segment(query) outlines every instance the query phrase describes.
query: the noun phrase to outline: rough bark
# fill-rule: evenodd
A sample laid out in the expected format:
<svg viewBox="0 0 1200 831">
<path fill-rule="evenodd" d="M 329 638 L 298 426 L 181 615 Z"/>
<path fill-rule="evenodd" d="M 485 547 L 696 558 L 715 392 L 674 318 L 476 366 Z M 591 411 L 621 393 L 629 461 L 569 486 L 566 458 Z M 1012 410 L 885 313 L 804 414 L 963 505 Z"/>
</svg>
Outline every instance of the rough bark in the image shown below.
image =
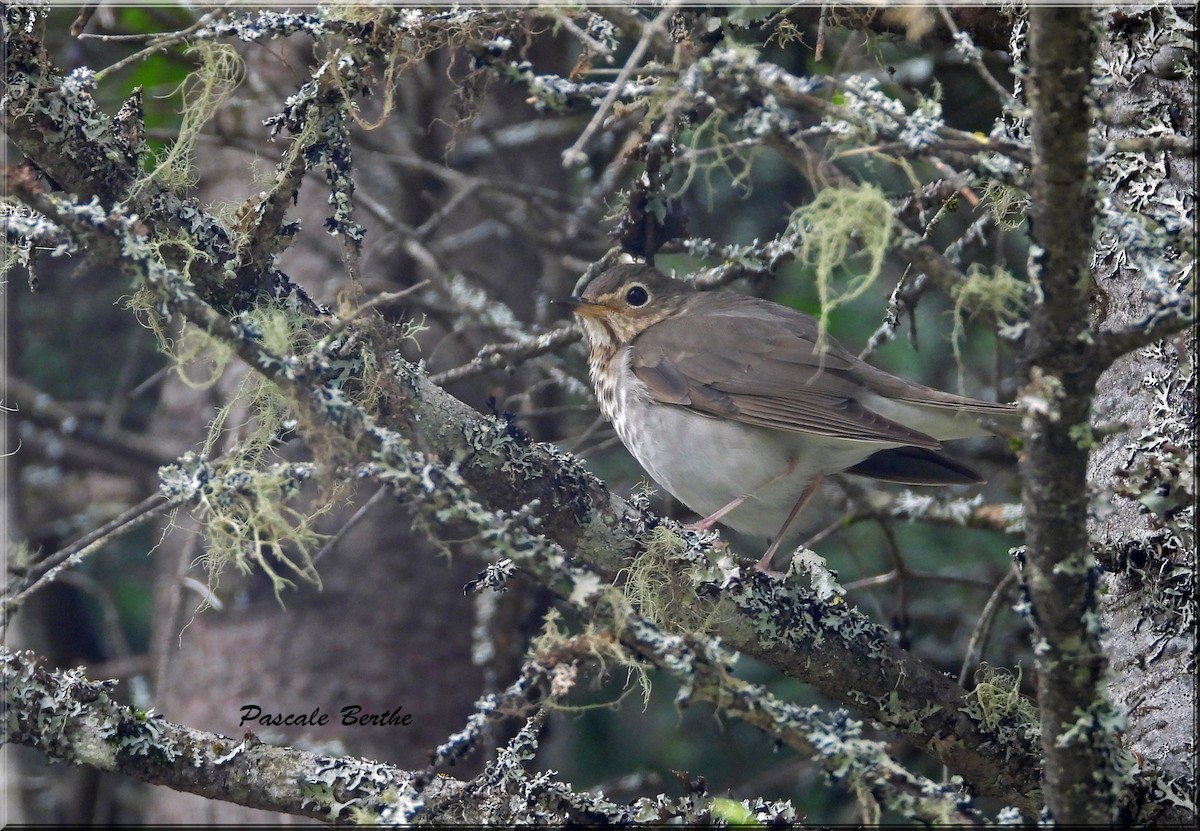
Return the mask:
<svg viewBox="0 0 1200 831">
<path fill-rule="evenodd" d="M 1103 441 L 1093 453 L 1089 470 L 1094 502 L 1093 537 L 1106 570 L 1101 608 L 1111 669 L 1110 696 L 1128 721 L 1126 746 L 1177 776 L 1195 777 L 1195 726 L 1196 690 L 1194 593 L 1195 557 L 1195 485 L 1177 475 L 1194 465 L 1197 432 L 1195 379 L 1196 345 L 1194 329 L 1122 356 L 1098 381 L 1093 419 L 1098 423 L 1121 423 L 1133 426 Z M 1134 326 L 1144 320 L 1147 306 L 1159 301 L 1164 288 L 1135 265 L 1146 255 L 1194 258 L 1195 222 L 1196 156 L 1181 149 L 1146 149 L 1112 156 L 1104 177 L 1115 182 L 1108 205 L 1115 219 L 1098 252 L 1094 274 L 1106 330 Z M 1183 22 L 1159 8 L 1106 14 L 1100 56 L 1107 66 L 1125 68 L 1126 73 L 1103 94 L 1102 136 L 1111 141 L 1134 141 L 1167 131 L 1194 136 L 1196 127 L 1195 83 L 1196 53 L 1176 37 Z M 1144 216 L 1145 228 L 1133 240 L 1119 238 L 1117 216 Z M 1159 236 L 1152 231 L 1155 225 L 1177 231 Z"/>
</svg>

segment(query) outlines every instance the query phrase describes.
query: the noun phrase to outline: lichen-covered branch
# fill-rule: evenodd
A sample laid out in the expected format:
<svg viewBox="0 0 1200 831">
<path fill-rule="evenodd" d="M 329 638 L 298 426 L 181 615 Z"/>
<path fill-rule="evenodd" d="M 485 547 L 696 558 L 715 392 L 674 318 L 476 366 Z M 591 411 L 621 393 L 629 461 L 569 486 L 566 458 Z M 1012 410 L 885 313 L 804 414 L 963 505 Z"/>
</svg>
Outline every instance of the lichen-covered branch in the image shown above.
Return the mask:
<svg viewBox="0 0 1200 831">
<path fill-rule="evenodd" d="M 243 805 L 325 820 L 337 819 L 349 805 L 381 806 L 389 788 L 402 793 L 413 790 L 413 774 L 362 760 L 338 759 L 283 747 L 267 746 L 249 734 L 239 739 L 207 733 L 170 722 L 156 714 L 121 705 L 113 698 L 114 681 L 89 681 L 80 669 L 58 670 L 45 668 L 30 652 L 12 652 L 6 648 L 0 651 L 3 698 L 4 740 L 33 748 L 58 761 L 127 774 L 143 781 Z M 431 784 L 434 793 L 460 789 L 462 784 L 443 778 Z"/>
<path fill-rule="evenodd" d="M 0 629 L 6 627 L 11 617 L 28 595 L 45 583 L 51 582 L 64 572 L 79 565 L 84 559 L 100 550 L 114 536 L 125 534 L 176 507 L 175 503 L 159 494 L 154 494 L 112 520 L 60 550 L 43 557 L 27 568 L 15 562 L 10 562 L 9 567 L 20 580 L 14 579 L 13 584 L 8 587 L 0 604 Z"/>
<path fill-rule="evenodd" d="M 465 754 L 476 743 L 484 726 L 506 716 L 522 715 L 542 705 L 552 708 L 583 678 L 585 672 L 613 662 L 640 674 L 643 661 L 664 670 L 681 684 L 674 703 L 679 707 L 706 701 L 721 713 L 754 725 L 779 745 L 787 745 L 805 757 L 813 757 L 831 778 L 843 783 L 858 796 L 863 815 L 878 817 L 882 809 L 935 822 L 977 822 L 980 817 L 964 784 L 959 778 L 943 786 L 908 772 L 891 757 L 883 743 L 862 738 L 862 724 L 844 710 L 826 714 L 819 706 L 801 707 L 774 696 L 764 688 L 733 676 L 737 653 L 726 649 L 720 641 L 700 634 L 673 634 L 635 609 L 675 619 L 677 608 L 656 606 L 655 600 L 643 594 L 637 603 L 609 588 L 599 592 L 592 604 L 596 612 L 586 633 L 568 636 L 558 629 L 559 614 L 551 612 L 525 663 L 519 678 L 505 692 L 480 699 L 466 729 L 451 737 L 436 753 L 435 764 L 439 766 Z M 648 566 L 641 562 L 630 569 L 642 571 Z M 649 693 L 648 682 L 642 677 L 643 692 Z"/>
<path fill-rule="evenodd" d="M 827 715 L 820 707 L 800 707 L 775 697 L 761 687 L 735 678 L 731 671 L 736 654 L 723 649 L 717 640 L 667 634 L 645 619 L 628 617 L 619 629 L 623 639 L 650 661 L 663 666 L 683 684 L 676 703 L 685 704 L 693 700 L 707 701 L 726 713 L 756 726 L 775 739 L 816 760 L 831 778 L 842 781 L 858 796 L 864 817 L 877 821 L 882 809 L 923 821 L 942 824 L 975 823 L 980 818 L 960 777 L 942 785 L 911 773 L 890 756 L 883 743 L 862 738 L 861 725 L 843 709 Z M 1019 800 L 1026 811 L 1031 807 L 1025 800 Z"/>
<path fill-rule="evenodd" d="M 694 822 L 706 822 L 730 808 L 717 799 L 686 797 L 656 805 L 651 799 L 630 805 L 615 804 L 598 793 L 577 792 L 550 773 L 528 773 L 524 767 L 537 748 L 537 728 L 521 731 L 484 773 L 470 782 L 350 757 L 337 757 L 263 743 L 249 732 L 237 739 L 176 724 L 158 715 L 119 704 L 113 697 L 115 681 L 90 681 L 80 670 L 46 669 L 32 654 L 0 648 L 0 683 L 4 741 L 34 748 L 56 761 L 124 774 L 145 782 L 240 805 L 331 822 L 394 824 L 453 822 L 486 825 L 583 822 L 627 825 L 639 822 L 657 823 L 671 816 Z M 756 800 L 740 803 L 740 809 L 761 822 L 788 821 L 794 813 L 788 804 Z"/>
</svg>

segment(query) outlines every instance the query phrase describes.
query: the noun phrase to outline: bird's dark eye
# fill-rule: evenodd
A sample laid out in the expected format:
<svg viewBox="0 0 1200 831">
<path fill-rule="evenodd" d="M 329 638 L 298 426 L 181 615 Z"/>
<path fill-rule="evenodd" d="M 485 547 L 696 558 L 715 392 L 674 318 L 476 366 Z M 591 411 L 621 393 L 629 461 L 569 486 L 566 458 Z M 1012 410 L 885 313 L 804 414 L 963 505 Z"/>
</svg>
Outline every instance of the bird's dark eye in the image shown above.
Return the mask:
<svg viewBox="0 0 1200 831">
<path fill-rule="evenodd" d="M 646 289 L 640 285 L 635 285 L 628 290 L 626 296 L 626 300 L 630 306 L 639 307 L 648 302 L 649 295 Z"/>
</svg>

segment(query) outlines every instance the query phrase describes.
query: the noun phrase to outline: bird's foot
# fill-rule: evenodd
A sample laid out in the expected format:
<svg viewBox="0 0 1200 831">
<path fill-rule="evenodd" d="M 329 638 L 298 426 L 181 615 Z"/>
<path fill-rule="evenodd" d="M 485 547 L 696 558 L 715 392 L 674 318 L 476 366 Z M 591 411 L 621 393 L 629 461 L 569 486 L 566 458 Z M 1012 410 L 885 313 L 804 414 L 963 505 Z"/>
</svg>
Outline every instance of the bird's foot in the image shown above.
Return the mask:
<svg viewBox="0 0 1200 831">
<path fill-rule="evenodd" d="M 771 570 L 772 561 L 779 547 L 782 537 L 777 537 L 770 545 L 759 561 L 755 565 L 755 570 L 762 572 L 771 576 L 782 577 L 784 573 Z"/>
</svg>

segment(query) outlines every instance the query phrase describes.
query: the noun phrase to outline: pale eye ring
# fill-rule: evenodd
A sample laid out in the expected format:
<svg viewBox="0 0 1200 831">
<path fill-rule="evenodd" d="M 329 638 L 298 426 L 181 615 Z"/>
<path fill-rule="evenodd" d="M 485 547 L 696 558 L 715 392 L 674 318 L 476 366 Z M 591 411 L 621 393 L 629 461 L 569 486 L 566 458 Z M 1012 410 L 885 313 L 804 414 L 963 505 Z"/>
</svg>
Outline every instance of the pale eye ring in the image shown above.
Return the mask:
<svg viewBox="0 0 1200 831">
<path fill-rule="evenodd" d="M 645 287 L 638 285 L 634 285 L 627 291 L 625 299 L 630 306 L 637 307 L 645 305 L 649 299 L 649 294 Z"/>
</svg>

